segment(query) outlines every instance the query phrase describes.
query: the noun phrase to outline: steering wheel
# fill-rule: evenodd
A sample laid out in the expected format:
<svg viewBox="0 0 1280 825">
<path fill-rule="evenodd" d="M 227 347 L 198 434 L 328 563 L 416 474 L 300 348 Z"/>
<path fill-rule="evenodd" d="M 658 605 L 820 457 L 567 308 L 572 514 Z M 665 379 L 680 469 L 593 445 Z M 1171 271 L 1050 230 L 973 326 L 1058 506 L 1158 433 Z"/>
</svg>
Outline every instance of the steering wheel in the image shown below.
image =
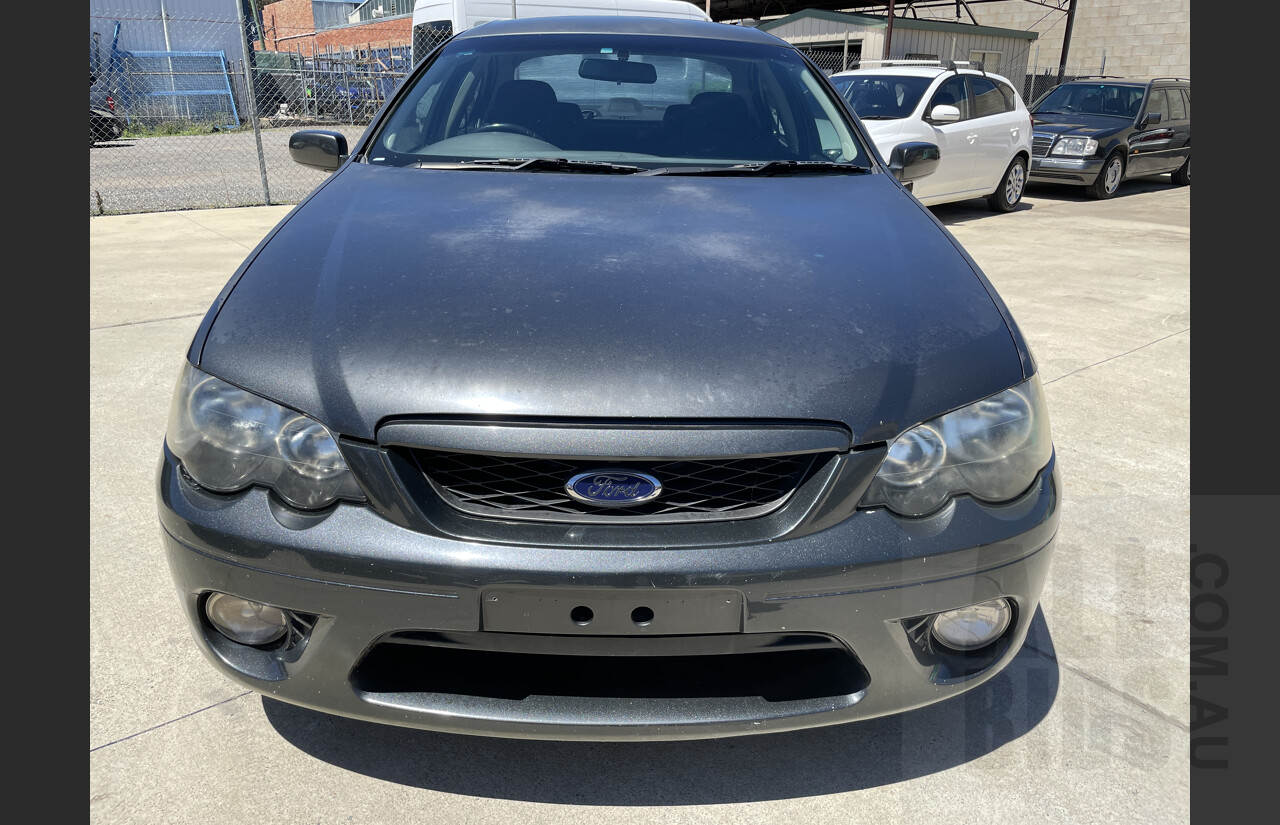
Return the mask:
<svg viewBox="0 0 1280 825">
<path fill-rule="evenodd" d="M 497 122 L 484 124 L 472 133 L 491 132 L 506 132 L 519 134 L 547 142 L 544 138 L 525 126 L 516 123 Z"/>
</svg>

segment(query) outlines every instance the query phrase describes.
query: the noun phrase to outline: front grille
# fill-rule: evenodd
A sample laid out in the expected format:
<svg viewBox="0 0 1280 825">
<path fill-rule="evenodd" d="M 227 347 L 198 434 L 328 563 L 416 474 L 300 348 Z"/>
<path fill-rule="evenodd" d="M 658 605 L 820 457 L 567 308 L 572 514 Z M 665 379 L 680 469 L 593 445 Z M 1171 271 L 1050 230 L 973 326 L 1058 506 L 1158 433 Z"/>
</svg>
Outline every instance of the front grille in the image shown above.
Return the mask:
<svg viewBox="0 0 1280 825">
<path fill-rule="evenodd" d="M 541 457 L 499 456 L 413 449 L 411 456 L 439 496 L 454 508 L 470 514 L 497 518 L 563 522 L 646 523 L 730 520 L 757 517 L 777 509 L 831 454 L 817 458 L 811 453 L 762 457 L 677 460 L 615 461 L 596 460 L 575 462 Z M 650 501 L 628 507 L 601 507 L 571 499 L 564 488 L 570 478 L 580 473 L 611 468 L 646 473 L 663 482 L 662 494 Z"/>
<path fill-rule="evenodd" d="M 1047 156 L 1053 142 L 1053 135 L 1050 133 L 1033 133 L 1032 144 L 1032 157 L 1042 158 Z"/>
</svg>

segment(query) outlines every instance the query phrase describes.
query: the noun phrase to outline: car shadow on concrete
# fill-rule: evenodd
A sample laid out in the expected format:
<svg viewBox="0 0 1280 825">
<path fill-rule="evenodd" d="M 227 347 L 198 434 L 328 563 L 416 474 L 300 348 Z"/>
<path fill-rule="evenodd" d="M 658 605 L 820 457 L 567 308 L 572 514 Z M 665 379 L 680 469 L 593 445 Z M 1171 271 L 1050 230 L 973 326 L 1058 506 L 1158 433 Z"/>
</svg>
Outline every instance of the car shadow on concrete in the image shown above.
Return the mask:
<svg viewBox="0 0 1280 825">
<path fill-rule="evenodd" d="M 1024 198 L 1057 202 L 1101 202 L 1088 196 L 1083 186 L 1068 185 L 1036 181 L 1028 183 L 1024 191 Z M 1130 179 L 1122 182 L 1110 200 L 1116 200 L 1152 192 L 1180 188 L 1172 183 L 1169 173 Z"/>
<path fill-rule="evenodd" d="M 933 205 L 926 208 L 945 226 L 966 223 L 973 220 L 991 219 L 998 220 L 1006 214 L 1011 214 L 1032 209 L 1033 205 L 1027 202 L 1025 198 L 1009 213 L 998 213 L 990 210 L 985 201 L 980 198 Z"/>
<path fill-rule="evenodd" d="M 467 796 L 558 804 L 613 806 L 674 806 L 748 802 L 827 795 L 887 785 L 939 772 L 981 757 L 1033 730 L 1053 707 L 1059 684 L 1058 664 L 1042 613 L 1037 609 L 1026 644 L 1006 669 L 983 685 L 944 702 L 894 716 L 794 732 L 683 742 L 641 743 L 551 742 L 442 734 L 335 717 L 263 697 L 265 716 L 284 739 L 314 758 L 357 773 L 407 786 Z"/>
<path fill-rule="evenodd" d="M 1032 182 L 1027 184 L 1022 200 L 1010 214 L 1031 210 L 1038 205 L 1081 203 L 1097 204 L 1107 202 L 1089 198 L 1082 187 L 1050 183 Z M 1004 214 L 991 211 L 983 198 L 978 198 L 934 205 L 927 207 L 944 226 L 962 225 L 977 220 L 1000 221 Z M 1168 174 L 1124 181 L 1110 201 L 1115 202 L 1130 197 L 1177 188 L 1171 182 Z"/>
</svg>

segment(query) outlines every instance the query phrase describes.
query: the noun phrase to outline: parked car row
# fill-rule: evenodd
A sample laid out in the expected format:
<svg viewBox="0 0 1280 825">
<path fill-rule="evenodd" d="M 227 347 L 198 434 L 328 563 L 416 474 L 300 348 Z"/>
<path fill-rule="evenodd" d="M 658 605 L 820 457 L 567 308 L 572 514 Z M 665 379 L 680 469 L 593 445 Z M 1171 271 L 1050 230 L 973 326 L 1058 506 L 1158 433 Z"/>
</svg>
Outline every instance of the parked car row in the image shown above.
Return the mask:
<svg viewBox="0 0 1280 825">
<path fill-rule="evenodd" d="M 982 197 L 994 211 L 1009 212 L 1020 202 L 1027 181 L 1080 185 L 1091 198 L 1112 198 L 1122 180 L 1171 172 L 1174 184 L 1190 184 L 1190 81 L 1179 77 L 1141 81 L 1107 77 L 1075 79 L 1050 90 L 1028 108 L 1008 79 L 968 64 L 920 65 L 926 61 L 897 61 L 884 65 L 836 73 L 830 78 L 859 116 L 883 156 L 888 157 L 896 146 L 913 140 L 938 144 L 941 155 L 936 172 L 914 183 L 913 192 L 926 206 Z"/>
</svg>

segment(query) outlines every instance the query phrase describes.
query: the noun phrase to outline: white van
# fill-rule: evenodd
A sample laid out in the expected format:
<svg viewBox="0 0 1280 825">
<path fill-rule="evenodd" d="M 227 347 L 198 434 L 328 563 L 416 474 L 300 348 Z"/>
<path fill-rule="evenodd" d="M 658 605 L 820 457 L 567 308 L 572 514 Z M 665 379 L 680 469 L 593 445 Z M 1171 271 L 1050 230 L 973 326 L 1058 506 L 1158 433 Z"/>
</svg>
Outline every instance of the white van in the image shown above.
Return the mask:
<svg viewBox="0 0 1280 825">
<path fill-rule="evenodd" d="M 415 65 L 434 47 L 453 34 L 493 20 L 519 18 L 576 15 L 648 16 L 711 21 L 704 8 L 686 0 L 419 0 L 413 11 L 413 61 Z"/>
</svg>

